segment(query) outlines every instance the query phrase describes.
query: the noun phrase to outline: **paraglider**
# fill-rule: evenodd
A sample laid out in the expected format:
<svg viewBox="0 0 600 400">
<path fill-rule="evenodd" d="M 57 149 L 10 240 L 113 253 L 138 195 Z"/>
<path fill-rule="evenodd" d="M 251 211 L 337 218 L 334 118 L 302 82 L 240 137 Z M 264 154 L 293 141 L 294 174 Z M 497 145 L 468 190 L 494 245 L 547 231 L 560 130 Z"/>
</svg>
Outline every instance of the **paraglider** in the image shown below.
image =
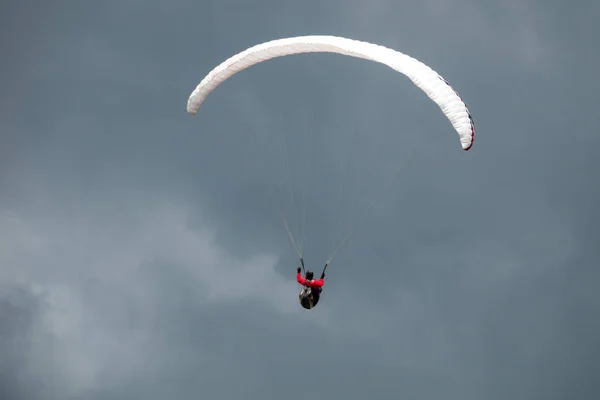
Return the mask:
<svg viewBox="0 0 600 400">
<path fill-rule="evenodd" d="M 297 268 L 297 282 L 303 286 L 303 288 L 299 294 L 299 301 L 303 308 L 307 309 L 311 309 L 316 306 L 319 301 L 322 290 L 324 284 L 325 272 L 328 264 L 326 264 L 319 280 L 314 279 L 314 272 L 310 270 L 307 270 L 304 277 L 302 277 L 300 265 Z M 302 268 L 304 266 L 303 259 L 301 259 Z"/>
<path fill-rule="evenodd" d="M 187 110 L 189 114 L 195 115 L 200 106 L 211 92 L 220 84 L 237 73 L 254 65 L 278 57 L 304 53 L 336 53 L 348 56 L 365 59 L 384 64 L 397 71 L 404 74 L 432 100 L 438 105 L 454 127 L 458 134 L 463 150 L 469 150 L 473 144 L 475 132 L 474 123 L 467 107 L 453 87 L 442 77 L 428 66 L 413 58 L 400 52 L 378 45 L 336 36 L 301 36 L 274 40 L 254 46 L 231 57 L 210 71 L 191 94 L 188 99 Z"/>
<path fill-rule="evenodd" d="M 423 63 L 401 52 L 378 45 L 336 36 L 324 36 L 303 36 L 278 39 L 253 46 L 227 59 L 208 73 L 188 97 L 187 112 L 194 116 L 207 96 L 222 83 L 237 73 L 254 65 L 274 58 L 303 53 L 334 53 L 368 60 L 383 64 L 405 75 L 433 101 L 437 104 L 458 134 L 462 150 L 469 151 L 474 143 L 475 130 L 474 123 L 468 108 L 461 98 L 451 85 L 435 71 Z M 302 277 L 298 266 L 297 281 L 305 287 L 298 297 L 303 307 L 310 309 L 318 303 L 324 281 L 324 270 L 320 280 L 314 280 L 309 271 Z M 288 227 L 285 219 L 282 214 L 284 226 L 301 261 L 302 252 Z M 347 236 L 335 250 L 334 255 L 346 241 Z M 332 259 L 332 255 L 327 260 L 326 267 Z"/>
</svg>

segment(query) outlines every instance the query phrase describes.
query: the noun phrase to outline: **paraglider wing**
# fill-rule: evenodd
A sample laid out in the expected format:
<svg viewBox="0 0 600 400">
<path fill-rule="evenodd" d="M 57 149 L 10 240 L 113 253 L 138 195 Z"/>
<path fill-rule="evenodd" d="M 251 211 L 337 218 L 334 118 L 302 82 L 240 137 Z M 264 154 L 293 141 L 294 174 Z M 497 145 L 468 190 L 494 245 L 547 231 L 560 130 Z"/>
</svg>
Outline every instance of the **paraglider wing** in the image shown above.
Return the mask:
<svg viewBox="0 0 600 400">
<path fill-rule="evenodd" d="M 448 82 L 428 66 L 413 58 L 400 52 L 375 44 L 334 36 L 303 36 L 274 40 L 254 46 L 228 59 L 208 73 L 188 98 L 187 112 L 194 115 L 208 95 L 220 84 L 238 72 L 259 63 L 273 58 L 301 53 L 324 52 L 335 53 L 370 60 L 384 64 L 397 71 L 404 74 L 432 100 L 439 106 L 457 132 L 463 149 L 468 150 L 472 147 L 475 133 L 474 122 L 466 105 Z"/>
</svg>

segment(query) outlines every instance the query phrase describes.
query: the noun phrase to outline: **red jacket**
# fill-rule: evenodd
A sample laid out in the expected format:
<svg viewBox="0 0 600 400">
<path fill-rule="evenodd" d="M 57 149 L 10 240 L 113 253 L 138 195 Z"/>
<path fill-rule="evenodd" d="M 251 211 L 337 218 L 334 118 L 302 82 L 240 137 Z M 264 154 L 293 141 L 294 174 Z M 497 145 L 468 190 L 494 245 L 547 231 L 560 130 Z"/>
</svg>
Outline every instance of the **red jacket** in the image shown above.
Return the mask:
<svg viewBox="0 0 600 400">
<path fill-rule="evenodd" d="M 307 280 L 303 277 L 302 277 L 301 273 L 297 273 L 297 280 L 299 284 L 304 285 L 310 287 L 322 287 L 324 284 L 324 279 L 319 279 Z"/>
</svg>

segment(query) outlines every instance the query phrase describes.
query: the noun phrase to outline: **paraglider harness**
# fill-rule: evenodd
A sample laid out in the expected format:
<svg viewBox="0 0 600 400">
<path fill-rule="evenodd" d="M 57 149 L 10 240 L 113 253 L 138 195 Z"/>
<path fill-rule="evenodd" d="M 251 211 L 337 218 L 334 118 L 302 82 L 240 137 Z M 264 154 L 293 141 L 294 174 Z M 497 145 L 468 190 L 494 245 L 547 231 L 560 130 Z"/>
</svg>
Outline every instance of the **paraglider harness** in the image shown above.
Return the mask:
<svg viewBox="0 0 600 400">
<path fill-rule="evenodd" d="M 306 309 L 310 309 L 316 306 L 320 299 L 320 295 L 322 291 L 322 287 L 315 288 L 305 285 L 299 294 L 299 299 L 302 307 Z M 302 267 L 302 272 L 305 277 L 305 270 L 303 258 L 300 258 L 300 262 Z M 325 276 L 324 275 L 329 262 L 327 262 L 324 267 L 321 276 Z"/>
</svg>

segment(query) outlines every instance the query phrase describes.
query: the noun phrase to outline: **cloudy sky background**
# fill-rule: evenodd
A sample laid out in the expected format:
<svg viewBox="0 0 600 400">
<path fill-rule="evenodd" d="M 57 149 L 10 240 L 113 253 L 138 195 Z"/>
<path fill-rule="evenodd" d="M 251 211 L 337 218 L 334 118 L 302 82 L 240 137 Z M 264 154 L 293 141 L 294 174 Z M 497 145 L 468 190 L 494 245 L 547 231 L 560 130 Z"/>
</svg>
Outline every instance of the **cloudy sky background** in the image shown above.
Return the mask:
<svg viewBox="0 0 600 400">
<path fill-rule="evenodd" d="M 600 6 L 595 2 L 431 0 L 402 3 L 390 0 L 272 1 L 121 1 L 89 2 L 3 1 L 0 14 L 2 67 L 0 109 L 0 399 L 192 399 L 201 398 L 298 399 L 302 398 L 387 399 L 591 399 L 600 397 L 600 297 L 597 293 L 600 225 L 598 80 L 597 22 Z M 461 151 L 457 135 L 434 103 L 402 76 L 379 64 L 333 55 L 305 55 L 273 60 L 235 76 L 211 95 L 194 119 L 184 113 L 188 95 L 210 69 L 238 51 L 273 38 L 309 34 L 331 34 L 378 43 L 408 53 L 433 67 L 456 87 L 474 115 L 478 135 L 471 152 Z M 331 264 L 322 303 L 309 313 L 299 307 L 294 273 L 297 260 L 268 193 L 279 181 L 284 159 L 271 138 L 289 139 L 297 151 L 289 152 L 299 176 L 287 183 L 310 195 L 305 257 L 311 268 L 320 269 L 330 245 L 346 234 L 340 221 L 353 222 L 357 231 Z M 336 195 L 345 160 L 350 156 L 348 195 Z M 311 153 L 316 158 L 312 168 L 300 167 Z"/>
</svg>

